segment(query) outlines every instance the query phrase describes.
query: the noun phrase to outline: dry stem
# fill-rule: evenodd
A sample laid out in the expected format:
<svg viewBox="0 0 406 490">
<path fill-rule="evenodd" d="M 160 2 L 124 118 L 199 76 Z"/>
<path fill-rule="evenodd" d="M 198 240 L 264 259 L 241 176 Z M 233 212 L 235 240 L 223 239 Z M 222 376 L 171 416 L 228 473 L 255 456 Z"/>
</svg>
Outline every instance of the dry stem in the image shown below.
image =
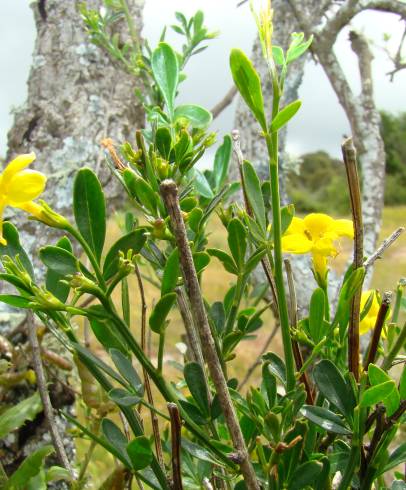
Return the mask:
<svg viewBox="0 0 406 490">
<path fill-rule="evenodd" d="M 46 381 L 45 374 L 41 358 L 41 350 L 37 335 L 37 333 L 32 312 L 28 310 L 27 317 L 27 324 L 28 336 L 32 351 L 32 356 L 37 385 L 40 395 L 46 420 L 49 428 L 53 445 L 60 464 L 73 475 L 71 467 L 60 435 L 56 424 L 52 405 L 50 399 Z"/>
<path fill-rule="evenodd" d="M 193 316 L 200 335 L 203 354 L 209 369 L 211 377 L 215 386 L 226 422 L 235 448 L 239 454 L 239 462 L 248 490 L 259 490 L 259 486 L 252 466 L 234 407 L 231 399 L 211 332 L 194 264 L 191 250 L 189 245 L 185 226 L 179 204 L 178 190 L 174 181 L 166 180 L 161 183 L 160 190 L 171 220 L 172 229 L 178 246 L 182 273 Z"/>
</svg>

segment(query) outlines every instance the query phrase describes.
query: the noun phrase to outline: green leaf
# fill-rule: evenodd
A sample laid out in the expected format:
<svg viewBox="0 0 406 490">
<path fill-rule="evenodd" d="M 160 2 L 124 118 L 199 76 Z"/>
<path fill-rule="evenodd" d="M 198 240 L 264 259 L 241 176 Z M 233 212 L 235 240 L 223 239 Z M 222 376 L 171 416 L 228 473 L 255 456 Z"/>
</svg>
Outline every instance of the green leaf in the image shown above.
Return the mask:
<svg viewBox="0 0 406 490">
<path fill-rule="evenodd" d="M 153 458 L 153 454 L 150 445 L 149 439 L 144 436 L 139 436 L 132 440 L 127 446 L 127 453 L 130 459 L 132 467 L 135 471 L 139 471 L 149 466 Z"/>
<path fill-rule="evenodd" d="M 313 483 L 320 474 L 323 468 L 323 466 L 320 462 L 316 461 L 307 461 L 297 467 L 292 476 L 291 480 L 289 484 L 289 490 L 302 490 Z"/>
<path fill-rule="evenodd" d="M 39 392 L 35 392 L 34 394 L 1 413 L 0 418 L 0 439 L 2 439 L 11 432 L 19 428 L 27 421 L 33 421 L 36 415 L 42 411 L 42 404 Z"/>
<path fill-rule="evenodd" d="M 143 384 L 141 380 L 133 366 L 129 358 L 127 357 L 119 350 L 113 348 L 109 350 L 111 358 L 119 372 L 128 382 L 133 390 L 142 397 L 143 391 Z"/>
<path fill-rule="evenodd" d="M 102 431 L 105 437 L 116 449 L 123 457 L 127 459 L 127 455 L 126 448 L 128 444 L 128 441 L 126 437 L 122 432 L 118 426 L 112 421 L 106 418 L 104 418 L 101 425 Z"/>
<path fill-rule="evenodd" d="M 292 62 L 306 52 L 307 50 L 310 46 L 313 40 L 313 36 L 311 35 L 309 39 L 306 42 L 302 43 L 303 42 L 298 43 L 293 40 L 293 41 L 288 49 L 287 53 L 286 62 L 288 64 Z"/>
<path fill-rule="evenodd" d="M 196 268 L 196 273 L 199 274 L 207 267 L 210 261 L 210 256 L 205 252 L 195 252 L 193 255 L 193 259 L 195 270 Z"/>
<path fill-rule="evenodd" d="M 325 292 L 320 288 L 316 288 L 311 297 L 310 303 L 309 316 L 309 328 L 312 340 L 317 344 L 323 336 L 323 326 L 325 307 Z"/>
<path fill-rule="evenodd" d="M 62 467 L 58 466 L 51 466 L 46 472 L 46 482 L 58 481 L 61 480 L 72 481 L 72 477 L 69 471 L 66 469 Z"/>
<path fill-rule="evenodd" d="M 276 64 L 281 66 L 285 65 L 286 61 L 285 60 L 283 49 L 279 46 L 272 45 L 272 55 L 274 60 Z"/>
<path fill-rule="evenodd" d="M 5 245 L 0 244 L 0 256 L 6 255 L 13 259 L 14 259 L 18 256 L 22 264 L 29 274 L 32 279 L 34 275 L 33 267 L 29 258 L 27 254 L 21 245 L 17 228 L 13 224 L 9 222 L 5 222 L 3 225 L 3 237 L 8 243 Z"/>
<path fill-rule="evenodd" d="M 308 405 L 304 405 L 300 410 L 301 414 L 315 424 L 321 427 L 327 431 L 333 433 L 347 435 L 351 434 L 351 431 L 347 428 L 342 420 L 336 414 L 325 408 L 321 407 Z"/>
<path fill-rule="evenodd" d="M 231 157 L 232 145 L 231 136 L 227 135 L 223 138 L 223 143 L 218 148 L 215 154 L 214 164 L 213 171 L 214 180 L 216 189 L 219 190 L 225 183 L 227 179 L 230 159 Z"/>
<path fill-rule="evenodd" d="M 128 250 L 132 250 L 134 254 L 139 253 L 146 241 L 145 228 L 139 228 L 125 235 L 115 242 L 105 257 L 103 268 L 103 275 L 106 280 L 110 279 L 118 270 L 119 256 L 120 251 L 126 254 Z"/>
<path fill-rule="evenodd" d="M 385 382 L 381 384 L 376 385 L 369 388 L 363 393 L 360 402 L 360 407 L 368 407 L 376 404 L 383 401 L 391 395 L 394 390 L 396 390 L 396 386 L 395 381 L 391 380 Z"/>
<path fill-rule="evenodd" d="M 160 90 L 171 115 L 173 114 L 174 102 L 179 79 L 179 73 L 178 60 L 176 55 L 172 48 L 168 44 L 161 42 L 158 47 L 154 51 L 151 58 L 151 67 L 156 82 Z"/>
<path fill-rule="evenodd" d="M 27 482 L 38 474 L 42 470 L 45 458 L 55 451 L 52 445 L 46 445 L 36 450 L 26 457 L 17 469 L 11 476 L 7 482 L 4 490 L 25 490 L 27 486 Z"/>
<path fill-rule="evenodd" d="M 204 129 L 208 127 L 212 121 L 212 115 L 209 111 L 198 105 L 191 105 L 188 104 L 179 106 L 175 109 L 174 117 L 176 120 L 184 118 L 187 119 L 193 128 Z"/>
<path fill-rule="evenodd" d="M 266 233 L 266 215 L 261 188 L 260 182 L 255 170 L 252 164 L 248 161 L 244 161 L 242 169 L 243 173 L 244 182 L 248 200 L 251 207 L 254 215 L 264 234 Z"/>
<path fill-rule="evenodd" d="M 155 141 L 159 152 L 164 159 L 169 160 L 172 144 L 172 140 L 169 128 L 165 127 L 159 127 L 156 132 L 155 137 Z"/>
<path fill-rule="evenodd" d="M 270 129 L 271 132 L 275 132 L 281 129 L 285 125 L 286 125 L 291 118 L 297 113 L 301 106 L 301 100 L 297 100 L 292 102 L 286 106 L 276 115 L 271 124 Z"/>
<path fill-rule="evenodd" d="M 242 272 L 244 268 L 246 250 L 247 248 L 247 233 L 244 226 L 238 218 L 233 218 L 229 223 L 227 228 L 228 234 L 228 244 L 233 257 L 239 271 Z"/>
<path fill-rule="evenodd" d="M 199 170 L 195 169 L 194 172 L 194 185 L 197 192 L 202 196 L 208 199 L 212 199 L 214 196 L 213 192 L 206 178 L 203 173 L 202 174 Z"/>
<path fill-rule="evenodd" d="M 208 424 L 208 420 L 207 416 L 203 415 L 200 409 L 195 404 L 185 400 L 180 399 L 179 402 L 180 406 L 193 421 L 195 423 L 198 425 L 206 425 Z"/>
<path fill-rule="evenodd" d="M 27 309 L 31 308 L 31 300 L 21 296 L 15 295 L 0 294 L 0 302 L 2 302 L 16 308 L 23 308 Z"/>
<path fill-rule="evenodd" d="M 179 253 L 176 247 L 171 253 L 168 258 L 166 262 L 163 274 L 161 285 L 161 296 L 162 296 L 173 291 L 177 284 L 178 279 L 180 275 Z"/>
<path fill-rule="evenodd" d="M 54 270 L 48 269 L 46 273 L 45 279 L 46 283 L 46 289 L 50 292 L 62 302 L 65 303 L 69 295 L 70 287 L 66 284 L 61 282 L 65 275 L 60 274 Z M 72 245 L 70 241 L 67 237 L 63 237 L 56 243 L 56 247 L 61 248 L 71 253 L 72 253 Z"/>
<path fill-rule="evenodd" d="M 217 301 L 213 303 L 210 309 L 210 315 L 214 323 L 216 330 L 220 336 L 221 335 L 224 330 L 226 316 L 224 306 L 222 302 Z"/>
<path fill-rule="evenodd" d="M 160 299 L 155 306 L 150 316 L 149 320 L 149 324 L 152 331 L 156 333 L 160 334 L 162 330 L 165 326 L 165 322 L 168 315 L 176 299 L 176 293 L 168 293 L 160 298 Z"/>
<path fill-rule="evenodd" d="M 199 363 L 194 362 L 190 362 L 185 365 L 184 370 L 184 376 L 186 383 L 193 398 L 205 416 L 209 418 L 210 409 L 209 404 L 206 384 L 205 380 L 205 376 L 202 368 Z"/>
<path fill-rule="evenodd" d="M 368 367 L 368 375 L 371 385 L 375 386 L 383 384 L 383 383 L 393 381 L 382 369 L 375 365 L 376 364 L 371 363 Z M 388 396 L 383 399 L 382 400 L 386 408 L 386 413 L 389 417 L 396 411 L 399 406 L 400 402 L 400 395 L 395 384 L 395 389 L 390 392 Z"/>
<path fill-rule="evenodd" d="M 82 168 L 76 175 L 73 191 L 73 204 L 75 220 L 81 234 L 95 254 L 99 262 L 100 260 L 106 235 L 106 210 L 104 194 L 99 181 L 94 172 L 88 168 Z"/>
<path fill-rule="evenodd" d="M 266 248 L 261 248 L 257 250 L 247 259 L 244 270 L 244 274 L 248 274 L 252 272 L 267 252 Z"/>
<path fill-rule="evenodd" d="M 316 365 L 313 372 L 314 379 L 320 391 L 325 397 L 331 403 L 345 416 L 348 421 L 352 420 L 352 416 L 355 405 L 355 400 L 352 391 L 345 381 L 342 375 L 335 365 L 329 360 L 324 359 L 319 362 Z"/>
<path fill-rule="evenodd" d="M 108 395 L 111 400 L 119 406 L 127 407 L 136 405 L 141 402 L 141 397 L 134 395 L 128 391 L 124 389 L 118 388 L 114 388 L 108 392 Z"/>
<path fill-rule="evenodd" d="M 269 369 L 269 365 L 265 363 L 262 367 L 262 373 L 263 385 L 265 389 L 267 395 L 268 401 L 268 405 L 269 409 L 272 409 L 276 402 L 277 398 L 277 384 L 276 377 L 271 373 Z"/>
<path fill-rule="evenodd" d="M 389 471 L 397 466 L 406 462 L 406 442 L 397 447 L 391 454 L 383 469 L 379 473 L 377 476 L 386 472 Z"/>
<path fill-rule="evenodd" d="M 141 177 L 136 177 L 133 184 L 136 195 L 138 200 L 141 204 L 150 214 L 154 216 L 157 214 L 158 202 L 159 197 L 154 191 L 150 184 Z"/>
<path fill-rule="evenodd" d="M 211 256 L 215 257 L 222 262 L 224 269 L 229 272 L 232 274 L 238 275 L 238 272 L 237 267 L 232 257 L 225 252 L 219 249 L 209 248 L 211 249 L 207 249 L 207 253 Z"/>
<path fill-rule="evenodd" d="M 267 364 L 269 371 L 274 375 L 281 381 L 283 385 L 286 385 L 286 369 L 284 361 L 280 357 L 274 353 L 269 352 L 262 356 L 263 362 Z"/>
<path fill-rule="evenodd" d="M 244 52 L 238 49 L 232 49 L 230 57 L 230 67 L 235 84 L 242 97 L 252 112 L 254 116 L 265 133 L 267 129 L 262 91 L 260 78 L 252 63 L 244 53 Z"/>
<path fill-rule="evenodd" d="M 56 246 L 46 246 L 41 248 L 39 254 L 41 261 L 45 264 L 47 268 L 53 271 L 61 276 L 73 275 L 79 271 L 79 262 L 77 258 L 69 251 L 63 248 Z"/>
<path fill-rule="evenodd" d="M 123 352 L 127 354 L 128 350 L 122 339 L 119 335 L 114 327 L 112 327 L 112 323 L 108 321 L 99 321 L 93 318 L 94 319 L 90 319 L 90 324 L 92 331 L 99 342 L 105 348 L 107 352 L 112 348 L 114 348 Z"/>
</svg>

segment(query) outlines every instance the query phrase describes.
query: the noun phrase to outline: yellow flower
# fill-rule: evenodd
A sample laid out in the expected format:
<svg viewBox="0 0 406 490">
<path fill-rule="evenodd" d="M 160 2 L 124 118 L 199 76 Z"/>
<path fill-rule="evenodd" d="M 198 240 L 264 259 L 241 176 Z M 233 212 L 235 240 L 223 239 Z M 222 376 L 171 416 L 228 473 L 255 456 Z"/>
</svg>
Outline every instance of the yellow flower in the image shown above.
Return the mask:
<svg viewBox="0 0 406 490">
<path fill-rule="evenodd" d="M 256 13 L 254 7 L 252 0 L 250 2 L 250 8 L 256 22 L 263 53 L 264 58 L 269 62 L 272 60 L 272 45 L 273 23 L 273 10 L 271 7 L 271 0 L 265 0 L 265 6 L 261 6 L 258 14 Z"/>
<path fill-rule="evenodd" d="M 45 175 L 37 171 L 26 169 L 35 159 L 35 154 L 31 153 L 18 156 L 7 165 L 0 177 L 0 244 L 5 245 L 7 243 L 2 234 L 3 224 L 3 213 L 6 206 L 10 206 L 22 209 L 35 216 L 39 215 L 42 208 L 37 204 L 33 202 L 45 189 L 46 181 Z"/>
<path fill-rule="evenodd" d="M 348 237 L 353 238 L 353 224 L 351 220 L 343 219 L 335 219 L 323 213 L 313 213 L 308 215 L 303 219 L 294 217 L 290 225 L 282 238 L 282 248 L 284 252 L 298 254 L 312 253 L 313 263 L 315 274 L 319 276 L 320 280 L 324 282 L 327 272 L 327 257 L 334 257 L 339 253 L 334 243 L 341 237 Z"/>
</svg>

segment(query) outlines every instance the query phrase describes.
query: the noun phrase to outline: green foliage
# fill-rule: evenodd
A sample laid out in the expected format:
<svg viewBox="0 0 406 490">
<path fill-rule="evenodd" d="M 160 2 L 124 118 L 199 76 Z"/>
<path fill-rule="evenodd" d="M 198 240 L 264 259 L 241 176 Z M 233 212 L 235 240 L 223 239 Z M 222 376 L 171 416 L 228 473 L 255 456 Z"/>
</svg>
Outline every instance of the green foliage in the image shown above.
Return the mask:
<svg viewBox="0 0 406 490">
<path fill-rule="evenodd" d="M 406 334 L 394 315 L 389 337 L 379 339 L 374 363 L 365 368 L 359 379 L 349 363 L 348 329 L 353 321 L 351 308 L 364 281 L 365 269 L 350 267 L 343 278 L 335 311 L 327 281 L 313 291 L 307 310 L 297 323 L 293 301 L 289 312 L 285 290 L 282 250 L 283 237 L 294 219 L 294 205 L 280 205 L 278 170 L 278 131 L 298 112 L 300 100 L 280 109 L 284 82 L 290 63 L 306 51 L 312 41 L 295 32 L 287 52 L 269 42 L 269 25 L 260 25 L 263 46 L 273 90 L 272 115 L 267 121 L 259 74 L 242 51 L 233 49 L 230 59 L 231 71 L 238 90 L 257 121 L 268 148 L 270 177 L 261 182 L 251 162 L 242 162 L 240 183 L 227 182 L 233 142 L 228 134 L 217 149 L 212 170 L 200 171 L 194 168 L 216 137 L 208 131 L 212 115 L 204 108 L 193 104 L 177 106 L 176 97 L 184 76 L 182 71 L 189 57 L 206 47 L 200 43 L 213 37 L 203 25 L 203 13 L 199 11 L 190 20 L 178 12 L 173 30 L 186 40 L 180 53 L 164 41 L 164 33 L 156 50 L 134 38 L 124 0 L 105 0 L 106 14 L 81 8 L 91 38 L 148 87 L 143 102 L 147 117 L 146 128 L 135 131 L 135 141 L 123 143 L 119 151 L 110 148 L 105 161 L 129 197 L 129 210 L 121 235 L 108 251 L 104 249 L 106 230 L 105 195 L 97 177 L 90 169 L 81 169 L 76 176 L 73 192 L 74 225 L 62 220 L 56 224 L 67 235 L 38 252 L 46 271 L 45 285 L 33 279 L 32 266 L 19 241 L 18 232 L 9 222 L 3 228 L 8 243 L 0 248 L 4 271 L 0 278 L 15 287 L 17 294 L 0 294 L 0 300 L 17 308 L 31 308 L 43 324 L 74 354 L 82 384 L 85 424 L 65 414 L 81 436 L 109 452 L 131 477 L 135 476 L 149 488 L 169 490 L 178 475 L 185 488 L 200 488 L 205 478 L 231 489 L 248 488 L 314 490 L 329 489 L 338 470 L 343 478 L 340 489 L 352 485 L 367 490 L 379 477 L 405 461 L 405 444 L 392 448 L 403 416 L 406 384 L 404 371 L 398 384 L 388 369 L 396 362 Z M 339 165 L 322 152 L 305 156 L 302 175 L 291 175 L 291 189 L 314 211 L 321 200 L 338 211 L 336 184 L 344 185 L 343 175 L 335 175 Z M 243 389 L 242 379 L 228 377 L 231 360 L 239 365 L 244 344 L 269 327 L 264 315 L 271 305 L 280 322 L 284 356 L 264 351 L 259 378 Z M 48 481 L 68 476 L 59 468 L 44 470 L 44 461 L 52 449 L 46 446 L 31 454 L 8 480 L 6 488 L 44 488 Z M 0 438 L 38 415 L 41 407 L 37 394 L 0 414 Z M 211 259 L 232 275 L 226 295 L 210 304 L 204 296 L 207 286 L 206 269 Z M 180 313 L 185 329 L 175 333 L 187 344 L 177 346 L 184 356 L 173 360 L 172 339 L 165 336 L 172 310 Z M 227 232 L 227 249 L 210 247 L 207 224 L 216 212 Z M 90 324 L 90 336 L 102 345 L 106 353 L 91 351 L 77 331 L 77 320 Z M 128 21 L 131 39 L 122 44 L 110 31 L 122 17 Z M 267 274 L 266 288 L 252 290 L 251 276 L 261 263 Z M 246 201 L 245 208 L 228 200 L 241 185 Z M 147 339 L 151 332 L 158 335 L 158 351 L 148 354 Z M 143 290 L 147 280 L 156 290 L 153 298 Z M 389 167 L 394 176 L 399 170 L 395 158 Z M 266 295 L 271 287 L 276 294 L 272 305 Z M 177 374 L 166 369 L 166 353 Z M 134 306 L 140 307 L 140 318 L 134 321 Z M 399 290 L 397 304 L 401 307 L 403 290 Z M 264 11 L 264 18 L 270 19 L 271 11 Z M 121 290 L 121 303 L 115 296 Z"/>
</svg>

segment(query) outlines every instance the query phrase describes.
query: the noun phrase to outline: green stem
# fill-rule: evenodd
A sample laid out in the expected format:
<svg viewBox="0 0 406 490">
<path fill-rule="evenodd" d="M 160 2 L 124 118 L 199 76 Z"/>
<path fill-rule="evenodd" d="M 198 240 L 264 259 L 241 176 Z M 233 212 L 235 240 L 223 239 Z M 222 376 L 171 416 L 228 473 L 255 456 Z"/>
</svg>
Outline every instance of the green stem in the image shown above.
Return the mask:
<svg viewBox="0 0 406 490">
<path fill-rule="evenodd" d="M 395 357 L 402 348 L 406 341 L 406 322 L 405 322 L 399 335 L 395 342 L 395 343 L 384 360 L 382 365 L 382 369 L 386 371 L 389 370 Z"/>
<path fill-rule="evenodd" d="M 165 329 L 163 329 L 160 334 L 159 338 L 158 357 L 158 372 L 162 374 L 163 362 L 164 351 L 165 341 Z"/>
<path fill-rule="evenodd" d="M 233 331 L 234 324 L 238 313 L 238 311 L 242 298 L 247 281 L 247 275 L 239 275 L 237 280 L 235 293 L 233 303 L 231 307 L 229 315 L 226 322 L 225 333 L 227 334 Z"/>
<path fill-rule="evenodd" d="M 135 46 L 138 53 L 139 54 L 141 54 L 140 45 L 138 36 L 133 19 L 130 13 L 127 2 L 126 0 L 121 0 L 121 4 L 123 9 L 127 24 L 129 29 L 130 35 L 134 45 Z"/>
<path fill-rule="evenodd" d="M 92 266 L 95 273 L 100 286 L 105 292 L 106 289 L 106 284 L 101 271 L 98 261 L 95 256 L 93 252 L 87 243 L 79 232 L 73 227 L 69 226 L 66 230 L 68 232 L 79 242 L 87 256 Z"/>
<path fill-rule="evenodd" d="M 266 141 L 270 162 L 269 168 L 270 172 L 271 195 L 272 213 L 273 218 L 272 225 L 274 232 L 274 257 L 275 279 L 277 290 L 279 312 L 287 376 L 287 391 L 293 390 L 295 386 L 295 370 L 293 352 L 290 334 L 289 320 L 285 289 L 283 278 L 282 246 L 281 239 L 281 223 L 280 200 L 278 170 L 278 133 L 274 132 L 271 134 L 266 134 Z M 273 119 L 279 111 L 279 98 L 274 95 L 273 110 Z"/>
<path fill-rule="evenodd" d="M 392 315 L 391 322 L 396 324 L 398 321 L 399 314 L 400 310 L 401 300 L 403 295 L 404 285 L 404 279 L 398 283 L 396 290 L 396 293 L 395 302 Z"/>
</svg>

